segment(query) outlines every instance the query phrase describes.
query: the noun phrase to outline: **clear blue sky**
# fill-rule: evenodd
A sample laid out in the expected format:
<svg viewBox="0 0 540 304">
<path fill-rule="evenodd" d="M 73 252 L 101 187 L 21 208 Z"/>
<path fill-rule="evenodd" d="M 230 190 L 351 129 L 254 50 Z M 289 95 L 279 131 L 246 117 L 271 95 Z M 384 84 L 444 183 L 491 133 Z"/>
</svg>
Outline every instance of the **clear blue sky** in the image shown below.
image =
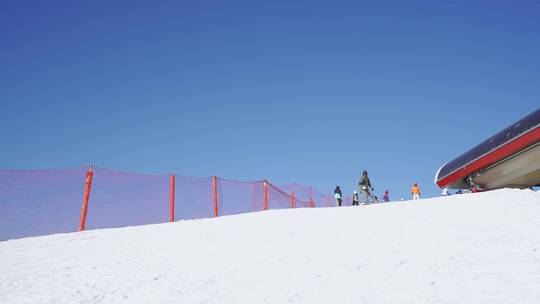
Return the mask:
<svg viewBox="0 0 540 304">
<path fill-rule="evenodd" d="M 145 173 L 175 173 L 198 176 L 214 175 L 243 180 L 267 178 L 278 184 L 295 181 L 330 192 L 338 183 L 348 194 L 356 187 L 361 170 L 368 169 L 377 193 L 389 188 L 392 198 L 407 197 L 412 182 L 418 181 L 426 197 L 440 194 L 432 180 L 438 167 L 540 106 L 540 1 L 379 1 L 368 2 L 352 1 L 146 1 L 5 1 L 0 1 L 0 36 L 1 168 L 63 168 L 92 164 L 115 169 Z"/>
</svg>

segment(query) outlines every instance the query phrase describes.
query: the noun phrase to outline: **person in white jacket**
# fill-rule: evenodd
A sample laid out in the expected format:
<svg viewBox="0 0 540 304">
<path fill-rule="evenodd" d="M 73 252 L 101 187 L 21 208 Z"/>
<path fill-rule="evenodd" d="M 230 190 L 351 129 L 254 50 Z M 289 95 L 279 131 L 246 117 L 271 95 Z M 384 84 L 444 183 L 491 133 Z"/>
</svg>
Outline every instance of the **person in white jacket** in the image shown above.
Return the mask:
<svg viewBox="0 0 540 304">
<path fill-rule="evenodd" d="M 442 189 L 442 196 L 447 196 L 449 195 L 448 188 L 444 187 Z"/>
</svg>

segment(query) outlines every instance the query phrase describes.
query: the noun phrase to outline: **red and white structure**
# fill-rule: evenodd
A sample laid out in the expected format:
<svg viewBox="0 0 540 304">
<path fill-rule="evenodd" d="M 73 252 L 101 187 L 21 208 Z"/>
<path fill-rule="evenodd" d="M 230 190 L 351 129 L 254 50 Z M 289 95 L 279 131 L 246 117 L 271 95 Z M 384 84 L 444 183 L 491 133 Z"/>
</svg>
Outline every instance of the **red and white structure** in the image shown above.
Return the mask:
<svg viewBox="0 0 540 304">
<path fill-rule="evenodd" d="M 540 108 L 513 124 L 451 161 L 440 167 L 435 176 L 435 182 L 438 186 L 453 189 L 481 189 L 486 190 L 507 187 L 527 188 L 525 187 L 540 185 Z"/>
</svg>

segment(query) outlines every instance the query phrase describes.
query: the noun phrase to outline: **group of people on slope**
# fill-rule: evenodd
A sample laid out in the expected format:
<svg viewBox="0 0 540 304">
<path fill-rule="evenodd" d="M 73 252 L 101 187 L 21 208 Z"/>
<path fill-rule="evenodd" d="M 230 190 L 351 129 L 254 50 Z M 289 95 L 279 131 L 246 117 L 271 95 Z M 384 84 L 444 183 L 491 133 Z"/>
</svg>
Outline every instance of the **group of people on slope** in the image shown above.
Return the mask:
<svg viewBox="0 0 540 304">
<path fill-rule="evenodd" d="M 364 203 L 362 204 L 378 203 L 379 201 L 378 197 L 372 194 L 374 189 L 368 176 L 368 172 L 363 170 L 359 183 L 359 191 L 354 190 L 352 197 L 352 205 L 356 206 L 360 205 L 360 193 L 362 193 L 364 198 Z M 342 191 L 339 185 L 334 189 L 334 195 L 336 202 L 336 206 L 342 206 L 343 196 Z M 420 199 L 421 191 L 417 183 L 414 183 L 411 189 L 411 194 L 414 200 Z M 390 202 L 389 194 L 389 190 L 384 190 L 382 198 L 383 202 Z"/>
<path fill-rule="evenodd" d="M 359 191 L 355 190 L 353 191 L 352 200 L 352 205 L 356 206 L 360 205 L 360 192 L 364 198 L 364 203 L 362 204 L 378 203 L 379 201 L 378 197 L 372 194 L 374 189 L 368 176 L 368 172 L 363 170 L 359 183 Z M 334 191 L 334 195 L 336 202 L 336 206 L 342 206 L 343 196 L 340 186 L 336 186 Z M 382 198 L 385 203 L 390 201 L 389 195 L 389 191 L 385 190 Z"/>
<path fill-rule="evenodd" d="M 465 193 L 476 192 L 478 191 L 472 190 L 463 190 L 459 189 L 459 190 L 453 193 L 456 195 L 463 194 Z M 441 195 L 444 196 L 448 196 L 452 195 L 447 187 L 442 187 L 442 191 Z"/>
</svg>

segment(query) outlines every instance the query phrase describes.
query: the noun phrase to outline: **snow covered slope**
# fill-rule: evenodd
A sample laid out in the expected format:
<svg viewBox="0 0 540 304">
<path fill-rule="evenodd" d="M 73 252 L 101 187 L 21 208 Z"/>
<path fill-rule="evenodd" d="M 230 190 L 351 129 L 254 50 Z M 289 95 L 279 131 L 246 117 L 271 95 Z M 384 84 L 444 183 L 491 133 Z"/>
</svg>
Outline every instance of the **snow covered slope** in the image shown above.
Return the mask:
<svg viewBox="0 0 540 304">
<path fill-rule="evenodd" d="M 279 210 L 210 219 L 47 236 L 0 242 L 0 303 L 490 303 L 540 303 L 540 193 L 517 190 L 500 190 L 491 192 L 403 202 L 354 207 Z"/>
</svg>

